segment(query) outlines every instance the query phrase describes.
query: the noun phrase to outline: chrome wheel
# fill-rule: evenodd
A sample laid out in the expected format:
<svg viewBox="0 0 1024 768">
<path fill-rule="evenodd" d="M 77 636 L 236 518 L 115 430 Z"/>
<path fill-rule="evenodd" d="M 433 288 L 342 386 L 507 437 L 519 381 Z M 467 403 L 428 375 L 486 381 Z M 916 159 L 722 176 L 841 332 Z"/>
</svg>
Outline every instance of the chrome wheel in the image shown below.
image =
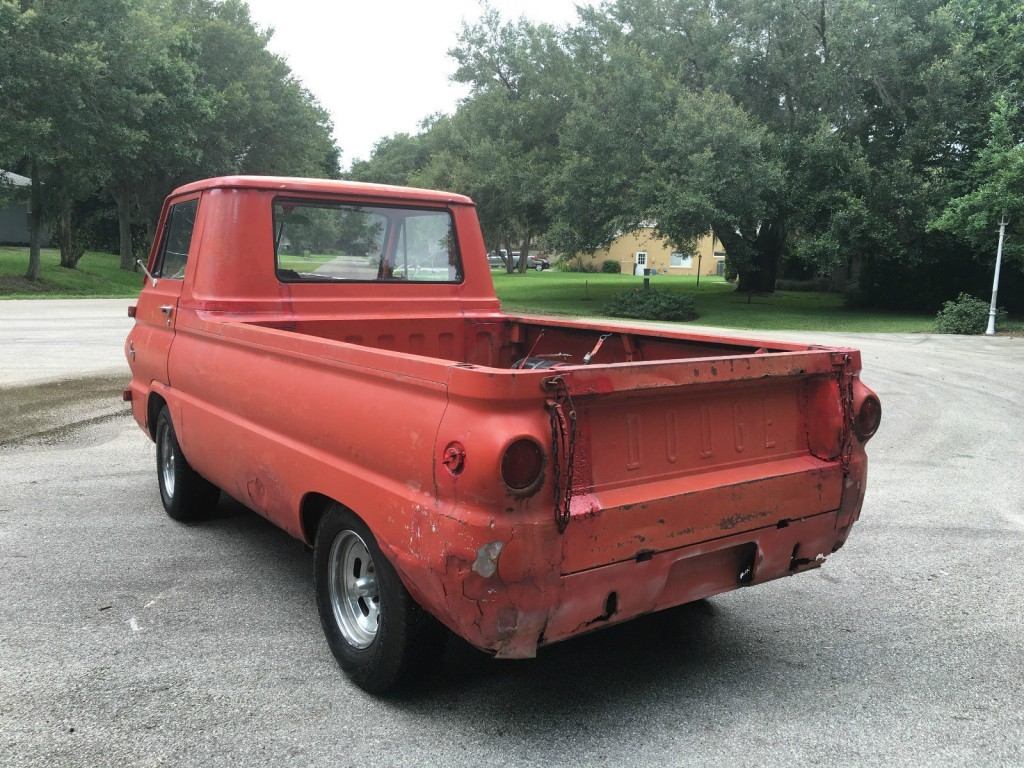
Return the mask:
<svg viewBox="0 0 1024 768">
<path fill-rule="evenodd" d="M 175 486 L 175 465 L 176 461 L 175 446 L 170 427 L 165 425 L 161 433 L 160 442 L 160 468 L 165 492 L 169 498 L 173 498 Z"/>
<path fill-rule="evenodd" d="M 352 530 L 344 530 L 339 533 L 332 543 L 329 555 L 328 589 L 330 601 L 335 621 L 346 642 L 359 649 L 365 649 L 372 644 L 378 632 L 380 617 L 380 600 L 374 564 L 364 540 Z"/>
</svg>

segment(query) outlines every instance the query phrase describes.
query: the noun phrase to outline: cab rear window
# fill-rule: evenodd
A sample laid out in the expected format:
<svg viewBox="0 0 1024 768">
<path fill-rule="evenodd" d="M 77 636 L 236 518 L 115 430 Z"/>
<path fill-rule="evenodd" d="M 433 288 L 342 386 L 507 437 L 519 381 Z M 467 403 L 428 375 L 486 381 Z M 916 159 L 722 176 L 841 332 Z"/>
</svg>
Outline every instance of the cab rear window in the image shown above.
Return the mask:
<svg viewBox="0 0 1024 768">
<path fill-rule="evenodd" d="M 430 282 L 462 282 L 463 274 L 451 214 L 447 210 L 359 205 L 341 202 L 277 199 L 273 205 L 275 267 L 278 278 L 284 282 L 387 281 Z"/>
</svg>

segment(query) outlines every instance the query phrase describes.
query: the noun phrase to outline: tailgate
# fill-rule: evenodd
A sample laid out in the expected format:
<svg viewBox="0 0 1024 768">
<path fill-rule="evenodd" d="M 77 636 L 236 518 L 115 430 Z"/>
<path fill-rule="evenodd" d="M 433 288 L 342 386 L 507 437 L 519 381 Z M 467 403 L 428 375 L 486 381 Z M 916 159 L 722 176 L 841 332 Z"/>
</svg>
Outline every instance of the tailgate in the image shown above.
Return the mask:
<svg viewBox="0 0 1024 768">
<path fill-rule="evenodd" d="M 575 369 L 562 376 L 578 417 L 574 442 L 574 473 L 570 520 L 563 535 L 563 573 L 573 573 L 763 527 L 787 525 L 789 521 L 839 508 L 844 474 L 839 459 L 844 424 L 839 382 L 850 357 L 822 351 L 670 363 L 610 366 L 621 370 Z"/>
</svg>

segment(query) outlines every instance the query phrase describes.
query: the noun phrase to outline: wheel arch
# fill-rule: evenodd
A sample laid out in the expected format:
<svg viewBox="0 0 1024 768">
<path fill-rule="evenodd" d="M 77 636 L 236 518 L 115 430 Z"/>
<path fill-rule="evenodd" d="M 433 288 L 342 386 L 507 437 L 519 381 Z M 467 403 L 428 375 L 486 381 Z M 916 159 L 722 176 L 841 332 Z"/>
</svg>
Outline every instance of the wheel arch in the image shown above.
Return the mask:
<svg viewBox="0 0 1024 768">
<path fill-rule="evenodd" d="M 363 522 L 368 527 L 368 523 L 350 507 L 327 495 L 319 492 L 307 492 L 302 498 L 300 505 L 300 516 L 299 521 L 302 540 L 310 547 L 314 545 L 320 522 L 326 512 L 334 505 L 340 506 Z"/>
<path fill-rule="evenodd" d="M 147 420 L 146 429 L 152 440 L 156 441 L 156 422 L 161 409 L 167 405 L 165 398 L 157 392 L 151 390 L 147 402 Z"/>
<path fill-rule="evenodd" d="M 299 517 L 299 528 L 300 538 L 309 548 L 314 546 L 321 521 L 325 514 L 332 508 L 337 508 L 353 516 L 369 530 L 382 553 L 396 566 L 397 557 L 394 548 L 385 540 L 381 539 L 380 532 L 376 530 L 371 520 L 357 511 L 352 506 L 341 501 L 336 497 L 317 491 L 311 491 L 304 494 L 300 502 Z"/>
</svg>

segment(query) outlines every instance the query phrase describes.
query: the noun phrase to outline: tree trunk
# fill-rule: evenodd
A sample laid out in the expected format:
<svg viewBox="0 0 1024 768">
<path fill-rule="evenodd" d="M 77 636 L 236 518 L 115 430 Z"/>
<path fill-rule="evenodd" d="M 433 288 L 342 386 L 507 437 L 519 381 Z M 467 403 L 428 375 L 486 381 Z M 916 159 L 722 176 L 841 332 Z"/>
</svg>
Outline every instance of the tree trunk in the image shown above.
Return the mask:
<svg viewBox="0 0 1024 768">
<path fill-rule="evenodd" d="M 131 224 L 131 200 L 130 190 L 127 184 L 122 183 L 117 186 L 114 195 L 117 210 L 119 231 L 119 242 L 120 268 L 129 271 L 136 271 L 136 264 L 132 245 Z"/>
<path fill-rule="evenodd" d="M 41 183 L 39 179 L 39 169 L 37 159 L 33 157 L 31 163 L 31 175 L 29 225 L 29 238 L 30 244 L 28 269 L 25 276 L 28 280 L 34 281 L 39 278 L 40 270 L 40 246 L 42 219 L 41 200 Z"/>
<path fill-rule="evenodd" d="M 76 268 L 84 252 L 84 245 L 74 237 L 73 220 L 73 205 L 68 201 L 62 201 L 59 215 L 58 228 L 58 242 L 60 253 L 60 266 L 70 269 Z"/>
<path fill-rule="evenodd" d="M 745 266 L 738 271 L 739 278 L 737 288 L 740 292 L 774 293 L 775 283 L 785 241 L 785 227 L 781 221 L 771 221 L 762 223 L 753 245 L 751 257 Z"/>
<path fill-rule="evenodd" d="M 532 236 L 528 230 L 520 248 L 520 254 L 518 266 L 518 269 L 521 274 L 526 272 L 528 268 L 528 262 L 529 252 Z"/>
<path fill-rule="evenodd" d="M 70 202 L 61 200 L 58 217 L 57 236 L 60 259 L 60 266 L 66 268 L 74 268 L 77 261 L 73 259 L 72 244 L 72 214 Z"/>
<path fill-rule="evenodd" d="M 516 270 L 517 266 L 513 256 L 511 239 L 508 233 L 506 233 L 503 238 L 504 239 L 505 259 L 506 269 L 508 274 L 513 274 Z"/>
<path fill-rule="evenodd" d="M 832 271 L 829 277 L 829 286 L 831 291 L 836 292 L 845 292 L 850 279 L 850 268 L 849 259 L 837 265 Z"/>
<path fill-rule="evenodd" d="M 860 280 L 863 264 L 863 260 L 862 256 L 859 252 L 855 252 L 850 256 L 849 267 L 849 282 L 852 284 L 858 284 Z"/>
</svg>

